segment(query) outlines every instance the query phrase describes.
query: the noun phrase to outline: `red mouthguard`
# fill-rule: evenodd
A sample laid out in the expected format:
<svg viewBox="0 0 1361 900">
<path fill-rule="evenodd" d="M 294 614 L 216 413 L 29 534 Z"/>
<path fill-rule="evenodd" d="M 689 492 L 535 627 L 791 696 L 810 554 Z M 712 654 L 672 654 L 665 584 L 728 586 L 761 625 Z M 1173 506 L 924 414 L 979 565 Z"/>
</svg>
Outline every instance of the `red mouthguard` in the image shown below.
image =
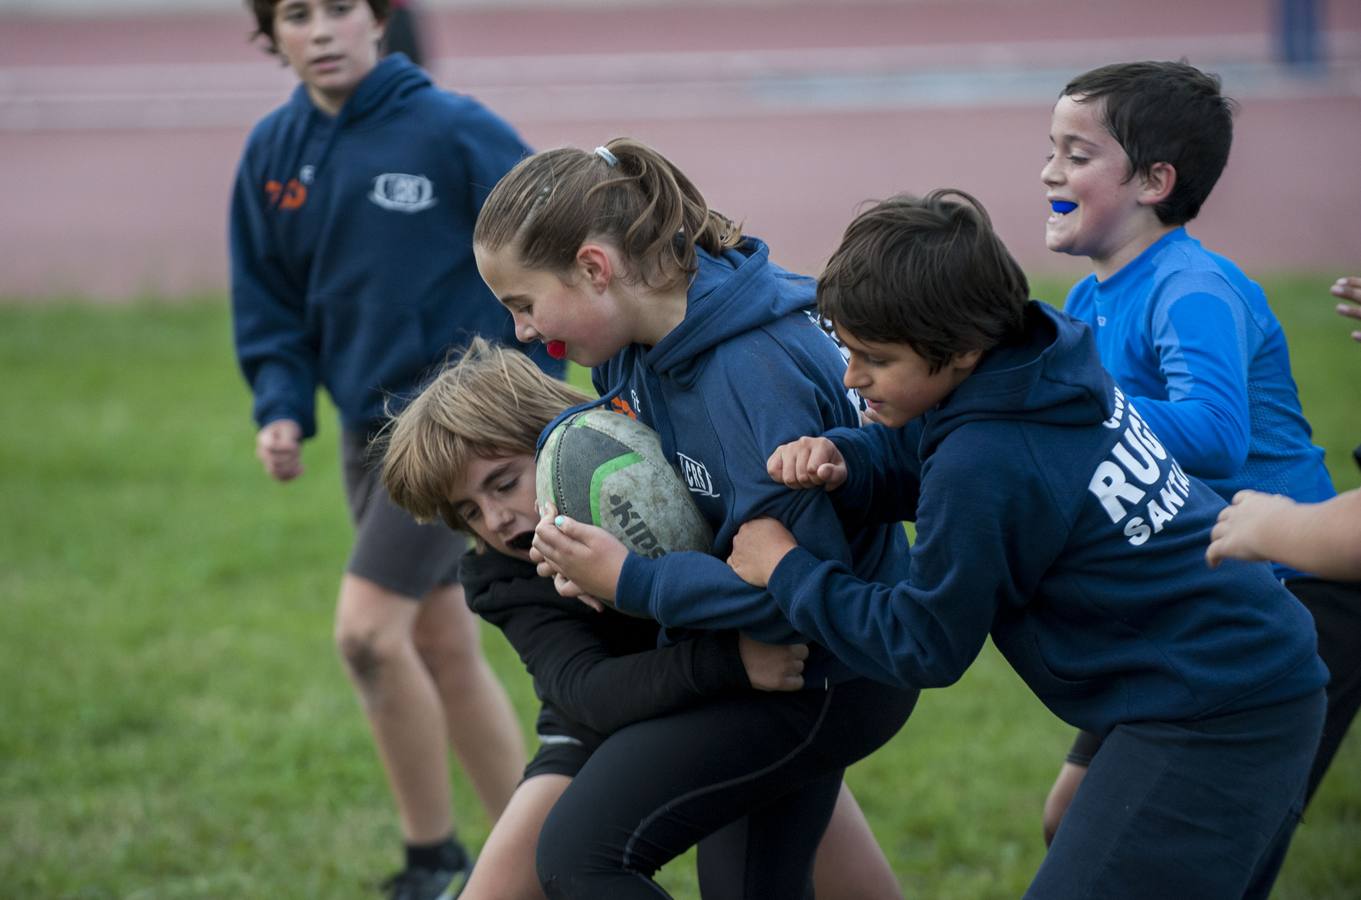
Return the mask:
<svg viewBox="0 0 1361 900">
<path fill-rule="evenodd" d="M 549 356 L 555 359 L 561 360 L 565 358 L 567 349 L 565 342 L 558 340 L 551 340 L 546 343 L 546 349 Z"/>
</svg>

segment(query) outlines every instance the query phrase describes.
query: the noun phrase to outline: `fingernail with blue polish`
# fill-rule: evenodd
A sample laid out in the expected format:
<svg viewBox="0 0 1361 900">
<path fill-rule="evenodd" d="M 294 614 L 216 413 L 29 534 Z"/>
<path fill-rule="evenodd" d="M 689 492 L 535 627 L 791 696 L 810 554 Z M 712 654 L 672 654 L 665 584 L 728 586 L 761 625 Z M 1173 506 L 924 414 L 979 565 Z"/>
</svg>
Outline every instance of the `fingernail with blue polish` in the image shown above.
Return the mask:
<svg viewBox="0 0 1361 900">
<path fill-rule="evenodd" d="M 565 522 L 565 517 L 561 515 L 557 515 L 554 520 L 554 526 L 561 527 Z"/>
</svg>

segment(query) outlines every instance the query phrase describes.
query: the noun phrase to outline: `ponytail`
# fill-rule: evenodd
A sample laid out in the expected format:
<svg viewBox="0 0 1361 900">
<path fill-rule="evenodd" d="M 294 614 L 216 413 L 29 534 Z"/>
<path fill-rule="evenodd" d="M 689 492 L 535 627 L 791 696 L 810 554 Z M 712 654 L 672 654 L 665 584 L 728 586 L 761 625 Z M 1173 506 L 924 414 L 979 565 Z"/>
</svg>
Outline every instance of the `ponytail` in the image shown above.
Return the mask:
<svg viewBox="0 0 1361 900">
<path fill-rule="evenodd" d="M 616 138 L 594 153 L 570 147 L 544 151 L 522 161 L 495 186 L 479 214 L 473 243 L 492 251 L 512 246 L 522 266 L 562 273 L 572 268 L 579 247 L 593 237 L 607 240 L 619 249 L 630 275 L 654 289 L 669 289 L 686 282 L 697 268 L 696 245 L 715 255 L 741 243 L 741 226 L 710 208 L 694 184 L 664 156 L 642 143 L 628 138 Z"/>
</svg>

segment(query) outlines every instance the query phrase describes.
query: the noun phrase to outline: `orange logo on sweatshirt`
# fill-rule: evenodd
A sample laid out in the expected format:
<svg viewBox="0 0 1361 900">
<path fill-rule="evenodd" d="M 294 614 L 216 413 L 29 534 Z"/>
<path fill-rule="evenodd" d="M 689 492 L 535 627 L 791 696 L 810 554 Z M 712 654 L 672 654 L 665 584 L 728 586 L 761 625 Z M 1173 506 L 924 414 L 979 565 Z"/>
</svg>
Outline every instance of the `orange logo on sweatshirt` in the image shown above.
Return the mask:
<svg viewBox="0 0 1361 900">
<path fill-rule="evenodd" d="M 627 401 L 620 397 L 615 397 L 609 402 L 614 412 L 626 415 L 630 418 L 636 420 L 638 417 Z"/>
<path fill-rule="evenodd" d="M 298 179 L 294 178 L 283 184 L 276 180 L 270 180 L 266 182 L 265 191 L 269 199 L 269 204 L 283 210 L 294 210 L 299 208 L 305 203 L 307 196 L 307 189 Z"/>
</svg>

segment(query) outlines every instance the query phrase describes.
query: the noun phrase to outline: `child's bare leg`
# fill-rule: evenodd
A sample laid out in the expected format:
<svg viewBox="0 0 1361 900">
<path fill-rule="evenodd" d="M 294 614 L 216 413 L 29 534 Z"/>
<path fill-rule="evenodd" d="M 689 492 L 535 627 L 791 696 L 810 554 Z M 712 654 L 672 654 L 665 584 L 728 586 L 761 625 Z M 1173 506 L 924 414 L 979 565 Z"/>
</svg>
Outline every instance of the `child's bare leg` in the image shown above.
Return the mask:
<svg viewBox="0 0 1361 900">
<path fill-rule="evenodd" d="M 1066 811 L 1071 803 L 1087 772 L 1088 767 L 1065 761 L 1045 801 L 1043 813 L 1043 826 L 1045 843 L 1048 847 L 1052 842 Z"/>
<path fill-rule="evenodd" d="M 430 844 L 451 836 L 453 829 L 443 712 L 432 676 L 416 651 L 412 635 L 420 604 L 362 577 L 346 574 L 343 578 L 336 619 L 336 643 L 368 719 L 399 812 L 403 837 L 407 844 Z"/>
<path fill-rule="evenodd" d="M 535 862 L 539 832 L 548 813 L 571 781 L 567 776 L 553 774 L 533 776 L 518 786 L 483 847 L 469 882 L 460 896 L 462 900 L 543 900 L 544 895 L 539 883 Z"/>
<path fill-rule="evenodd" d="M 467 607 L 461 585 L 449 585 L 431 590 L 422 603 L 413 634 L 417 649 L 430 673 L 442 708 L 448 739 L 491 822 L 502 814 L 525 768 L 525 742 L 509 698 L 482 654 L 477 619 Z"/>
<path fill-rule="evenodd" d="M 862 811 L 847 785 L 843 782 L 829 823 L 817 850 L 814 865 L 815 896 L 820 900 L 902 900 L 903 895 L 889 862 L 876 840 Z"/>
</svg>

